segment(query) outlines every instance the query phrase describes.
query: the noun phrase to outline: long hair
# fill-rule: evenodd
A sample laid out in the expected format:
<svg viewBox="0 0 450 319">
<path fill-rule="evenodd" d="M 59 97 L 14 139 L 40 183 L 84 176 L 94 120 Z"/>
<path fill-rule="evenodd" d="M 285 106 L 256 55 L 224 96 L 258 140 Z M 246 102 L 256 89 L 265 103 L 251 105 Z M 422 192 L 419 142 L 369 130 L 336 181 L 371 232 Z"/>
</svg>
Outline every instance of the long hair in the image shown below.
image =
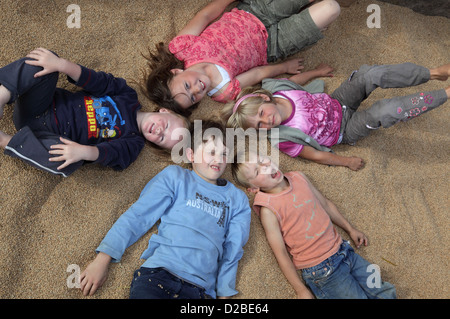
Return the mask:
<svg viewBox="0 0 450 319">
<path fill-rule="evenodd" d="M 170 70 L 178 68 L 183 69 L 184 67 L 183 62 L 179 60 L 169 51 L 167 46 L 162 42 L 156 44 L 156 49 L 154 53 L 149 49 L 148 56 L 144 55 L 142 56 L 147 60 L 148 70 L 144 73 L 143 80 L 143 85 L 141 85 L 141 90 L 147 98 L 155 103 L 160 107 L 166 108 L 184 116 L 188 117 L 192 114 L 192 109 L 183 109 L 174 99 L 168 85 L 174 76 L 174 74 Z"/>
</svg>

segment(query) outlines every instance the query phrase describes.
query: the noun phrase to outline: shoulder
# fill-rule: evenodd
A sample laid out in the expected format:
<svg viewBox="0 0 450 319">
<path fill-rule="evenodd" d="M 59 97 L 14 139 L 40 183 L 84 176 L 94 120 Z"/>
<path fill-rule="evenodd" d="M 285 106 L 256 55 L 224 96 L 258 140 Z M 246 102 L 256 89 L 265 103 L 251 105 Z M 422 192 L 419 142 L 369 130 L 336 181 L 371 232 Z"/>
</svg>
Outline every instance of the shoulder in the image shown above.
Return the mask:
<svg viewBox="0 0 450 319">
<path fill-rule="evenodd" d="M 238 187 L 228 180 L 225 179 L 221 179 L 222 181 L 226 181 L 227 185 L 226 186 L 229 192 L 231 193 L 239 199 L 244 199 L 248 200 L 248 198 L 244 191 L 243 191 L 240 189 Z"/>
<path fill-rule="evenodd" d="M 177 176 L 181 176 L 185 174 L 187 170 L 177 165 L 171 165 L 167 166 L 162 170 L 158 173 L 158 175 Z"/>
<path fill-rule="evenodd" d="M 192 46 L 192 45 L 199 37 L 194 35 L 186 34 L 182 35 L 177 36 L 171 40 L 168 47 L 169 51 L 173 54 L 175 54 L 187 49 Z"/>
<path fill-rule="evenodd" d="M 285 175 L 290 181 L 294 182 L 298 185 L 301 184 L 309 184 L 309 180 L 305 174 L 300 171 L 291 171 L 287 173 L 285 173 Z M 291 186 L 294 188 L 295 188 L 295 184 Z"/>
</svg>

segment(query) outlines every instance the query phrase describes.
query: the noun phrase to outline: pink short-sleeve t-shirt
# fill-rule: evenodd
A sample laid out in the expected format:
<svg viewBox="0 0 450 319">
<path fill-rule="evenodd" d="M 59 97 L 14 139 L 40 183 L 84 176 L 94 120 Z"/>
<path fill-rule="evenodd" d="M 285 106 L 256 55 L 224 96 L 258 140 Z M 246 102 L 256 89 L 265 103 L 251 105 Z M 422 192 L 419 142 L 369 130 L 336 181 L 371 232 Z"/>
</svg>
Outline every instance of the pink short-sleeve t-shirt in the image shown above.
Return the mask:
<svg viewBox="0 0 450 319">
<path fill-rule="evenodd" d="M 330 97 L 328 94 L 322 93 L 311 94 L 305 91 L 297 90 L 292 90 L 273 93 L 289 100 L 293 106 L 293 110 L 289 118 L 279 124 L 299 129 L 314 139 L 321 145 L 328 147 L 335 145 L 339 141 L 340 128 L 342 117 L 342 108 L 338 101 Z M 288 141 L 279 143 L 278 148 L 283 152 L 292 157 L 297 157 L 303 148 L 303 145 Z"/>
<path fill-rule="evenodd" d="M 225 103 L 236 98 L 237 94 L 241 91 L 240 84 L 236 76 L 255 67 L 267 64 L 267 31 L 264 25 L 253 15 L 244 11 L 235 9 L 223 14 L 221 18 L 207 27 L 199 36 L 189 35 L 181 35 L 174 38 L 169 44 L 169 51 L 174 54 L 176 58 L 184 62 L 184 67 L 188 68 L 193 65 L 203 62 L 213 63 L 219 65 L 225 69 L 229 75 L 231 80 L 223 93 L 219 96 L 213 98 L 214 100 Z"/>
</svg>

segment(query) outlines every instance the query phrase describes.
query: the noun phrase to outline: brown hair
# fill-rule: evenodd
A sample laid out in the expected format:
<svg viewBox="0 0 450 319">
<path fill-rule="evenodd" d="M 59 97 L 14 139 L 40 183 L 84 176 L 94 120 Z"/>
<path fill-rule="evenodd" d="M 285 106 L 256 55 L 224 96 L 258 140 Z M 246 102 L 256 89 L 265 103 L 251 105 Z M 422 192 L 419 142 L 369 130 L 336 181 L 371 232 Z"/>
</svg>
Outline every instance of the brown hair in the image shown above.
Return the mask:
<svg viewBox="0 0 450 319">
<path fill-rule="evenodd" d="M 200 139 L 204 144 L 209 138 L 215 134 L 205 135 L 205 132 L 209 129 L 214 129 L 219 130 L 219 131 L 222 135 L 224 144 L 225 142 L 226 130 L 225 128 L 220 122 L 213 119 L 205 119 L 207 120 L 202 120 L 201 130 L 195 129 L 198 128 L 194 125 L 191 126 L 191 147 L 194 151 L 194 147 L 198 146 L 200 145 L 195 145 L 196 137 L 198 138 L 198 135 L 201 134 Z"/>
<path fill-rule="evenodd" d="M 143 85 L 141 85 L 141 90 L 147 98 L 155 103 L 160 107 L 166 108 L 184 116 L 188 117 L 191 115 L 192 111 L 197 105 L 192 106 L 187 109 L 182 108 L 174 99 L 168 85 L 175 75 L 170 70 L 178 68 L 183 70 L 184 66 L 182 61 L 178 60 L 169 50 L 167 46 L 162 41 L 156 45 L 155 53 L 149 50 L 148 56 L 142 55 L 147 60 L 147 64 L 149 70 L 144 72 L 143 79 Z"/>
</svg>

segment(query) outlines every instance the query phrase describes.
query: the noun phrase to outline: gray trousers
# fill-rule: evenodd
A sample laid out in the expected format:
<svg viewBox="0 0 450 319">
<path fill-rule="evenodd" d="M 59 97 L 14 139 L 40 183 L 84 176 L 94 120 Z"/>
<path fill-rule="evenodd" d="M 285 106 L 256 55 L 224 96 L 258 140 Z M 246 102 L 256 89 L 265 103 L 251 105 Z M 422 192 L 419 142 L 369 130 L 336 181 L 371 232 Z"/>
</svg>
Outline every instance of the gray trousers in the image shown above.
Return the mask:
<svg viewBox="0 0 450 319">
<path fill-rule="evenodd" d="M 368 97 L 372 91 L 378 87 L 383 88 L 400 88 L 414 86 L 427 82 L 430 78 L 430 73 L 427 68 L 410 63 L 405 63 L 394 65 L 376 65 L 372 66 L 364 65 L 350 76 L 349 80 L 341 84 L 330 96 L 339 101 L 343 108 L 343 117 L 341 125 L 342 143 L 351 144 L 368 135 L 371 131 L 380 127 L 387 128 L 401 121 L 405 121 L 416 117 L 437 107 L 446 102 L 447 98 L 445 89 L 427 92 L 421 92 L 406 96 L 380 100 L 376 102 L 368 109 L 357 111 L 362 101 Z"/>
<path fill-rule="evenodd" d="M 308 10 L 309 0 L 241 0 L 237 8 L 251 13 L 257 17 L 266 27 L 268 33 L 267 46 L 267 58 L 268 62 L 273 62 L 279 59 L 283 59 L 298 52 L 308 46 L 312 45 L 324 37 L 312 19 Z"/>
</svg>

